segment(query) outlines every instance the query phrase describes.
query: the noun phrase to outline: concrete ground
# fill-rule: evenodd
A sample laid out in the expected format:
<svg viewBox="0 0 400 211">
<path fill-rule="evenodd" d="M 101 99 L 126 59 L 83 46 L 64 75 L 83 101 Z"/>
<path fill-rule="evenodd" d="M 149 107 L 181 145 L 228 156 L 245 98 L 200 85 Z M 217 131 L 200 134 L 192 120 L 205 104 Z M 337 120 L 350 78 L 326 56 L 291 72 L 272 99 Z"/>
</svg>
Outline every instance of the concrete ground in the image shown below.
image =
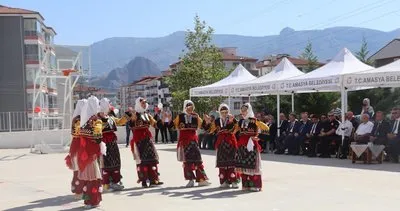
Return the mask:
<svg viewBox="0 0 400 211">
<path fill-rule="evenodd" d="M 163 187 L 147 189 L 143 189 L 136 183 L 137 177 L 134 162 L 129 148 L 121 147 L 123 181 L 126 187 L 124 191 L 103 194 L 103 200 L 98 210 L 114 210 L 195 211 L 205 210 L 212 211 L 260 210 L 264 211 L 309 210 L 326 211 L 349 210 L 354 211 L 399 210 L 400 190 L 400 164 L 353 164 L 348 160 L 326 159 L 279 155 L 263 154 L 263 191 L 258 193 L 249 193 L 238 190 L 222 190 L 218 188 L 218 182 L 214 151 L 203 151 L 203 157 L 208 175 L 213 184 L 209 187 L 193 188 L 188 189 L 183 187 L 186 183 L 183 178 L 181 164 L 176 161 L 175 145 L 157 145 L 160 158 L 160 167 L 161 179 L 166 183 Z M 21 210 L 82 210 L 83 201 L 74 201 L 70 191 L 70 183 L 72 172 L 66 168 L 64 160 L 65 154 L 51 154 L 41 155 L 29 153 L 28 149 L 0 150 L 0 210 L 16 211 Z"/>
</svg>

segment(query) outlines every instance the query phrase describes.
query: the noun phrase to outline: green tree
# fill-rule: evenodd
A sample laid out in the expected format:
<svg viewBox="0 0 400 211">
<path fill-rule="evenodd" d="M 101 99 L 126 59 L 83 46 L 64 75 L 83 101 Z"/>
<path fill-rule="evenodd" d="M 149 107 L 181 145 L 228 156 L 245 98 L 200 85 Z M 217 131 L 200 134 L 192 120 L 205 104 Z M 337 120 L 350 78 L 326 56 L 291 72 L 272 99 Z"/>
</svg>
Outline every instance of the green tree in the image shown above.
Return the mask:
<svg viewBox="0 0 400 211">
<path fill-rule="evenodd" d="M 303 69 L 303 72 L 307 73 L 310 72 L 318 67 L 318 59 L 316 55 L 315 56 L 313 51 L 312 44 L 312 43 L 309 41 L 303 52 L 300 57 L 301 58 L 305 60 L 307 60 L 307 64 L 306 68 Z"/>
<path fill-rule="evenodd" d="M 172 102 L 174 111 L 181 111 L 184 100 L 189 99 L 189 92 L 190 88 L 207 85 L 211 84 L 227 76 L 229 72 L 224 69 L 224 65 L 222 61 L 222 55 L 220 51 L 216 46 L 212 44 L 212 36 L 214 32 L 213 28 L 207 26 L 205 22 L 200 20 L 199 16 L 196 15 L 194 19 L 194 30 L 188 30 L 186 35 L 185 42 L 186 49 L 184 50 L 184 54 L 181 58 L 176 70 L 167 80 L 169 86 L 172 92 Z M 221 102 L 222 98 L 207 98 L 193 98 L 198 113 L 202 113 L 207 112 L 216 107 Z"/>
<path fill-rule="evenodd" d="M 372 65 L 373 63 L 368 57 L 369 53 L 368 46 L 368 44 L 365 38 L 366 37 L 363 37 L 361 47 L 359 51 L 355 53 L 357 58 L 361 61 L 365 63 L 365 64 Z"/>
</svg>

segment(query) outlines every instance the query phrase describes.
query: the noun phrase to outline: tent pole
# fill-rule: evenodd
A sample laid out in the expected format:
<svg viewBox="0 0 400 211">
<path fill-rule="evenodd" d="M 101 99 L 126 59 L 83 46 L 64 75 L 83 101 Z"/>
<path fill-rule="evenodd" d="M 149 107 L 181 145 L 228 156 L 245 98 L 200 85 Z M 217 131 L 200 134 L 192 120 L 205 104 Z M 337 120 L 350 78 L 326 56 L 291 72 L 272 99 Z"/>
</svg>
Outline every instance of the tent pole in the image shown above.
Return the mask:
<svg viewBox="0 0 400 211">
<path fill-rule="evenodd" d="M 294 94 L 292 91 L 291 98 L 292 108 L 292 112 L 294 112 Z"/>
<path fill-rule="evenodd" d="M 345 103 L 347 97 L 345 91 L 346 93 L 346 91 L 343 84 L 343 78 L 340 79 L 342 79 L 340 83 L 341 102 L 341 116 L 342 124 L 344 124 L 345 120 L 345 113 L 346 105 L 345 107 L 346 101 Z M 343 152 L 344 138 L 344 132 L 343 130 L 342 136 L 342 140 L 341 145 L 339 149 L 338 155 L 339 157 L 341 156 Z"/>
<path fill-rule="evenodd" d="M 251 94 L 249 94 L 248 99 L 249 104 L 251 101 Z"/>
<path fill-rule="evenodd" d="M 229 92 L 228 99 L 228 107 L 231 108 L 230 105 L 231 107 L 231 96 Z"/>
<path fill-rule="evenodd" d="M 280 96 L 281 95 L 277 94 L 277 119 L 276 117 L 277 121 L 276 123 L 278 127 L 277 134 L 278 138 L 280 135 Z"/>
</svg>

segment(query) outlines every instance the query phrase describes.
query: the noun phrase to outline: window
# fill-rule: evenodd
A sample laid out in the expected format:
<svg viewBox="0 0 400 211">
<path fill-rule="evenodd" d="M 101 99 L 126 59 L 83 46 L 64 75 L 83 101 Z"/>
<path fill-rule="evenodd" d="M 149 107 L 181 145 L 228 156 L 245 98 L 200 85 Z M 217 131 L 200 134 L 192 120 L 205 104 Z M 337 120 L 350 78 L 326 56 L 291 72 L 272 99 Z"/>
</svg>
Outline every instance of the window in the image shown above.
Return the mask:
<svg viewBox="0 0 400 211">
<path fill-rule="evenodd" d="M 239 102 L 234 102 L 234 109 L 236 110 L 240 109 L 241 105 L 241 103 Z"/>
<path fill-rule="evenodd" d="M 245 66 L 246 69 L 249 70 L 251 69 L 251 64 L 250 63 L 246 63 Z"/>
<path fill-rule="evenodd" d="M 39 35 L 41 30 L 40 27 L 40 23 L 35 19 L 24 19 L 24 26 L 25 36 L 37 36 Z"/>
<path fill-rule="evenodd" d="M 27 60 L 34 61 L 38 61 L 39 57 L 39 50 L 38 45 L 26 45 L 24 46 L 25 54 L 25 59 Z"/>
<path fill-rule="evenodd" d="M 233 65 L 233 67 L 235 67 L 239 65 L 239 63 L 238 62 L 234 62 Z"/>
</svg>

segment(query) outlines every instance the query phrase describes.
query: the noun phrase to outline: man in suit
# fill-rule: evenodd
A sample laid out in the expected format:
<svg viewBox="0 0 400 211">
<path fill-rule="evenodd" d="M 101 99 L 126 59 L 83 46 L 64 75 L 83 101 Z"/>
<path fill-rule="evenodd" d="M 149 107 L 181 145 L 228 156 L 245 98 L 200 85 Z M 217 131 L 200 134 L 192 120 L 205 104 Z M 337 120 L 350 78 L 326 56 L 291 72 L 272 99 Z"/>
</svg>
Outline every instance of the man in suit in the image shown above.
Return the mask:
<svg viewBox="0 0 400 211">
<path fill-rule="evenodd" d="M 294 155 L 304 154 L 305 149 L 304 148 L 304 143 L 306 138 L 307 138 L 306 134 L 308 133 L 311 128 L 311 122 L 308 117 L 308 112 L 302 112 L 301 115 L 301 120 L 300 120 L 297 133 L 295 133 L 295 141 L 293 147 L 294 147 L 293 150 Z"/>
<path fill-rule="evenodd" d="M 277 133 L 279 130 L 279 136 L 276 138 L 275 143 L 275 147 L 276 149 L 275 154 L 284 154 L 285 150 L 284 140 L 285 140 L 287 133 L 286 135 L 286 131 L 288 126 L 288 121 L 285 114 L 284 113 L 280 113 L 279 117 L 280 119 L 277 129 Z"/>
<path fill-rule="evenodd" d="M 275 150 L 276 146 L 275 148 L 275 141 L 277 134 L 277 125 L 275 121 L 273 116 L 272 115 L 268 115 L 268 120 L 267 124 L 269 127 L 269 140 L 271 144 L 270 148 L 271 148 L 272 151 Z"/>
<path fill-rule="evenodd" d="M 387 145 L 387 134 L 391 132 L 391 130 L 390 123 L 384 119 L 385 117 L 384 113 L 381 111 L 379 111 L 375 113 L 375 120 L 373 129 L 371 133 L 370 140 L 371 141 L 375 144 L 380 145 Z"/>
<path fill-rule="evenodd" d="M 390 131 L 387 135 L 388 141 L 388 147 L 387 151 L 390 159 L 393 162 L 398 163 L 399 161 L 400 147 L 400 108 L 393 108 L 391 112 L 391 116 L 392 122 L 391 121 Z"/>
<path fill-rule="evenodd" d="M 308 137 L 309 145 L 307 149 L 307 153 L 308 157 L 316 157 L 316 145 L 319 141 L 319 135 L 322 128 L 322 124 L 319 120 L 319 118 L 316 114 L 312 114 L 311 117 L 311 121 L 312 121 L 310 129 L 306 134 L 307 139 Z"/>
<path fill-rule="evenodd" d="M 296 153 L 296 139 L 299 133 L 301 124 L 300 122 L 296 120 L 296 115 L 295 113 L 291 113 L 289 116 L 289 121 L 286 130 L 286 135 L 284 143 L 285 143 L 285 148 L 289 149 L 288 150 L 288 155 L 295 155 Z"/>
</svg>

